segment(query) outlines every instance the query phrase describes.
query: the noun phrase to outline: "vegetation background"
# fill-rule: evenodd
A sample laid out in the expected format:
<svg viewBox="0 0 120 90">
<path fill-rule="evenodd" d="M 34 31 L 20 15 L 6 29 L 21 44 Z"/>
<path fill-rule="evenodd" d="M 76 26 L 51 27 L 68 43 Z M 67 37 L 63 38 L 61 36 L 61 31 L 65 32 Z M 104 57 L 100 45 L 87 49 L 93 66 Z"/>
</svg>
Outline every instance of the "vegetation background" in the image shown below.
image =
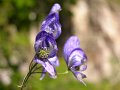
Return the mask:
<svg viewBox="0 0 120 90">
<path fill-rule="evenodd" d="M 60 13 L 60 22 L 62 25 L 62 32 L 61 36 L 57 39 L 57 43 L 59 48 L 58 54 L 60 62 L 60 67 L 56 68 L 58 72 L 63 72 L 67 70 L 62 54 L 62 49 L 65 42 L 69 36 L 73 35 L 77 35 L 80 39 L 81 43 L 81 47 L 83 48 L 86 53 L 88 57 L 88 68 L 85 72 L 88 78 L 84 79 L 87 84 L 87 88 L 81 83 L 74 78 L 73 74 L 69 72 L 68 74 L 62 75 L 58 75 L 58 79 L 51 79 L 48 75 L 41 81 L 39 80 L 40 74 L 34 75 L 29 79 L 25 90 L 120 90 L 120 72 L 119 68 L 120 64 L 120 37 L 119 39 L 120 33 L 120 0 L 0 0 L 0 90 L 19 90 L 21 89 L 17 86 L 21 84 L 21 83 L 28 70 L 28 66 L 35 53 L 33 47 L 36 34 L 40 31 L 40 24 L 48 14 L 51 8 L 54 3 L 59 3 L 63 9 Z"/>
</svg>

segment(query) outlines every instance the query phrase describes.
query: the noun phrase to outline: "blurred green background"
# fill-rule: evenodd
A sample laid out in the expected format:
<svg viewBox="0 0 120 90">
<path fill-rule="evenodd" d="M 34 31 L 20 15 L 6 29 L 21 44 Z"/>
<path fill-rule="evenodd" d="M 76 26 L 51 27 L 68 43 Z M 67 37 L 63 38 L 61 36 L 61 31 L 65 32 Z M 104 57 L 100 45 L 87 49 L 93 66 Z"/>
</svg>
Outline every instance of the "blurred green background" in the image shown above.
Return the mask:
<svg viewBox="0 0 120 90">
<path fill-rule="evenodd" d="M 56 67 L 58 72 L 63 72 L 67 70 L 66 65 L 62 56 L 62 49 L 65 42 L 67 38 L 75 33 L 74 29 L 75 25 L 73 24 L 74 22 L 74 13 L 72 7 L 72 6 L 76 6 L 78 2 L 85 1 L 87 3 L 88 7 L 91 10 L 97 6 L 96 2 L 97 3 L 102 2 L 106 1 L 106 3 L 110 6 L 108 6 L 112 12 L 119 12 L 119 10 L 120 0 L 67 0 L 0 0 L 0 90 L 19 90 L 21 89 L 17 86 L 21 84 L 21 83 L 24 77 L 28 70 L 28 66 L 35 53 L 33 48 L 35 36 L 40 30 L 40 25 L 49 12 L 51 8 L 54 3 L 58 3 L 62 6 L 62 11 L 60 13 L 60 22 L 62 26 L 62 33 L 60 37 L 57 40 L 58 48 L 59 46 L 58 56 L 60 60 L 60 67 Z M 114 54 L 116 57 L 112 57 L 112 59 L 110 58 L 112 65 L 113 66 L 111 66 L 113 70 L 111 75 L 109 78 L 106 78 L 102 77 L 103 72 L 99 72 L 100 77 L 98 78 L 100 79 L 95 82 L 86 78 L 85 81 L 87 83 L 87 87 L 85 86 L 74 78 L 73 74 L 70 71 L 68 74 L 62 75 L 58 75 L 58 78 L 54 80 L 54 79 L 49 78 L 48 74 L 41 82 L 39 79 L 40 75 L 39 74 L 35 75 L 32 76 L 29 80 L 26 87 L 25 86 L 25 90 L 120 90 L 120 83 L 119 78 L 116 83 L 112 82 L 111 77 L 113 80 L 117 76 L 119 71 L 117 67 L 114 67 L 118 65 L 119 59 L 116 54 Z M 88 40 L 86 44 L 88 46 L 87 48 L 83 46 L 83 47 L 85 51 L 88 55 L 88 59 L 95 67 L 93 68 L 99 68 L 99 65 L 93 62 L 95 61 L 90 59 L 96 55 L 94 54 L 99 55 L 98 50 L 96 48 L 94 53 L 93 53 L 89 51 L 89 45 L 91 45 L 95 48 L 94 44 L 90 44 L 93 42 L 89 42 L 89 39 Z M 94 9 L 91 14 L 91 18 L 89 15 L 90 20 L 89 22 L 91 27 L 89 29 L 92 27 L 97 31 L 90 31 L 87 33 L 91 33 L 94 35 L 92 36 L 97 35 L 101 33 L 95 29 L 99 29 L 99 23 L 95 21 L 98 17 L 94 15 Z M 88 73 L 87 72 L 87 77 L 91 78 Z M 80 31 L 80 32 L 76 34 L 78 35 L 83 32 Z M 83 43 L 85 39 L 85 38 L 82 38 Z M 90 35 L 89 35 L 85 37 L 89 38 Z M 92 78 L 94 78 L 94 74 L 93 73 Z M 89 69 L 86 71 L 91 72 Z M 110 49 L 112 53 L 112 51 L 114 49 Z M 97 56 L 100 58 L 103 56 Z M 98 71 L 94 71 L 95 74 Z M 97 8 L 97 10 L 100 9 L 102 8 Z M 119 18 L 119 14 L 117 17 Z M 89 7 L 90 4 L 91 7 Z M 84 7 L 83 10 L 84 12 Z M 118 9 L 113 9 L 116 8 Z M 116 42 L 111 42 L 114 43 Z M 88 64 L 89 66 L 89 61 Z M 102 63 L 101 66 L 102 68 Z"/>
</svg>

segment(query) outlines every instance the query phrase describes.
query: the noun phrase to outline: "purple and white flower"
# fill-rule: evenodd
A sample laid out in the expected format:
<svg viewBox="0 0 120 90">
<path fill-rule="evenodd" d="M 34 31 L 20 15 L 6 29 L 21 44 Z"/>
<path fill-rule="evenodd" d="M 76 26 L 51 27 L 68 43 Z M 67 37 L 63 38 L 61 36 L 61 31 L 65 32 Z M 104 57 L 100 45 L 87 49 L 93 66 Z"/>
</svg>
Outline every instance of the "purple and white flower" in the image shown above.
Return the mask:
<svg viewBox="0 0 120 90">
<path fill-rule="evenodd" d="M 74 75 L 77 79 L 85 85 L 86 85 L 83 81 L 82 79 L 87 77 L 86 76 L 86 75 L 82 73 L 82 72 L 86 70 L 87 68 L 86 61 L 87 63 L 87 57 L 83 50 L 80 48 L 80 42 L 78 38 L 79 37 L 73 36 L 71 36 L 66 42 L 64 46 L 64 50 L 63 53 L 66 63 L 68 67 L 68 71 L 69 69 Z"/>
<path fill-rule="evenodd" d="M 56 42 L 52 34 L 50 34 L 45 31 L 42 31 L 37 34 L 34 46 L 36 54 L 34 58 L 34 61 L 37 63 L 41 64 L 43 68 L 43 74 L 42 72 L 40 80 L 42 80 L 44 77 L 47 71 L 49 73 L 51 78 L 56 78 L 56 73 L 55 66 L 59 66 L 59 62 L 57 57 L 56 55 L 58 50 Z"/>
<path fill-rule="evenodd" d="M 56 5 L 55 3 L 51 9 L 50 13 L 48 15 L 42 23 L 41 28 L 42 31 L 46 31 L 48 33 L 53 34 L 54 38 L 56 39 L 60 36 L 61 32 L 61 25 L 59 21 L 59 13 L 61 10 L 61 6 L 60 5 L 56 3 Z"/>
<path fill-rule="evenodd" d="M 48 72 L 51 78 L 56 78 L 56 72 L 55 67 L 58 66 L 59 66 L 59 62 L 57 57 L 56 55 L 58 50 L 57 45 L 55 39 L 56 39 L 60 36 L 61 32 L 61 24 L 59 22 L 59 11 L 61 10 L 61 6 L 60 5 L 56 3 L 57 4 L 54 4 L 50 12 L 43 22 L 42 23 L 41 27 L 41 31 L 37 34 L 35 42 L 34 47 L 36 54 L 34 58 L 34 61 L 37 63 L 41 64 L 43 68 L 42 70 L 43 74 L 42 72 L 40 80 L 42 80 L 44 77 L 46 73 L 47 72 Z"/>
</svg>

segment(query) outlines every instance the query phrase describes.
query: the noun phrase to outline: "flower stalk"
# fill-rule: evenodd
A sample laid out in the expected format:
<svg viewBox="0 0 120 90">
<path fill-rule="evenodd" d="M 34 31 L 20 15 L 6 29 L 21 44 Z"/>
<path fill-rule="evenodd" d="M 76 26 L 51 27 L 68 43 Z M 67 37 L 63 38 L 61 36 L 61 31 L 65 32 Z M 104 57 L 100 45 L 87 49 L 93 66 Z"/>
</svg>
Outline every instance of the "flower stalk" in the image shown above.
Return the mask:
<svg viewBox="0 0 120 90">
<path fill-rule="evenodd" d="M 24 78 L 21 85 L 18 87 L 22 88 L 20 89 L 23 90 L 24 86 L 25 87 L 28 80 L 31 75 L 35 73 L 34 72 L 38 69 L 36 69 L 37 63 L 34 63 L 32 66 L 33 61 L 33 59 L 30 63 L 29 68 L 29 70 L 27 74 Z M 41 68 L 41 67 L 42 66 L 38 67 Z"/>
</svg>

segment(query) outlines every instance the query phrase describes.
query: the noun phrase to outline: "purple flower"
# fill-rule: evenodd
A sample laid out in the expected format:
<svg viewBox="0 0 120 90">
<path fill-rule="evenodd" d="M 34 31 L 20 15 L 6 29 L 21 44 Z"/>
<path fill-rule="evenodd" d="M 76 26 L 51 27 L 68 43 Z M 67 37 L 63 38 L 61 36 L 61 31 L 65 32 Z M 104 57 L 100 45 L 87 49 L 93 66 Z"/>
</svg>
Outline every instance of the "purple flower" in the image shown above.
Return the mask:
<svg viewBox="0 0 120 90">
<path fill-rule="evenodd" d="M 79 39 L 75 36 L 71 36 L 67 41 L 64 46 L 64 52 L 63 50 L 65 60 L 68 67 L 68 71 L 69 70 L 73 73 L 75 77 L 85 85 L 87 85 L 81 80 L 84 78 L 86 78 L 86 75 L 81 72 L 84 71 L 87 69 L 87 64 L 86 66 L 87 59 L 86 55 L 82 49 L 80 47 L 80 43 Z"/>
<path fill-rule="evenodd" d="M 46 71 L 47 72 L 49 73 L 51 78 L 56 78 L 56 73 L 55 66 L 59 66 L 59 62 L 57 57 L 56 55 L 58 48 L 57 50 L 57 45 L 55 40 L 52 34 L 50 34 L 45 31 L 42 31 L 37 34 L 34 46 L 36 54 L 34 58 L 34 61 L 37 63 L 41 64 L 43 68 L 43 72 L 40 79 L 41 81 L 45 75 Z"/>
<path fill-rule="evenodd" d="M 36 37 L 35 44 L 34 46 L 36 54 L 41 58 L 48 58 L 52 57 L 56 55 L 58 49 L 57 46 L 56 42 L 52 34 L 50 34 L 45 31 L 42 31 L 38 33 Z"/>
<path fill-rule="evenodd" d="M 42 31 L 46 31 L 48 33 L 53 34 L 54 38 L 56 39 L 60 36 L 61 32 L 61 25 L 59 21 L 59 11 L 61 11 L 61 6 L 60 5 L 56 3 L 57 4 L 54 4 L 49 14 L 42 23 L 41 28 Z"/>
</svg>

